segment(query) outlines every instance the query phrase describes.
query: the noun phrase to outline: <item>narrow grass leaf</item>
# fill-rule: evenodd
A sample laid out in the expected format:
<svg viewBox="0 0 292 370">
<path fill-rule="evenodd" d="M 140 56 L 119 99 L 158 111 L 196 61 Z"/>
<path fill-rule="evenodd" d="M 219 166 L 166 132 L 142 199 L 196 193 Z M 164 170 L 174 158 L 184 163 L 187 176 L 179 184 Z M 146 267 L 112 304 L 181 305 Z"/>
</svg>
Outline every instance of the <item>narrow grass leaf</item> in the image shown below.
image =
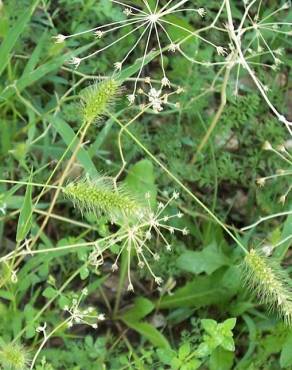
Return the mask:
<svg viewBox="0 0 292 370">
<path fill-rule="evenodd" d="M 9 31 L 0 48 L 0 75 L 2 74 L 8 63 L 10 59 L 10 53 L 23 31 L 30 19 L 40 0 L 36 0 L 29 9 L 25 12 L 21 16 Z"/>
<path fill-rule="evenodd" d="M 19 217 L 17 228 L 17 232 L 16 239 L 17 242 L 20 242 L 25 239 L 31 228 L 32 222 L 32 187 L 31 185 L 27 185 L 26 191 L 23 203 Z M 30 180 L 31 182 L 31 177 Z"/>
</svg>

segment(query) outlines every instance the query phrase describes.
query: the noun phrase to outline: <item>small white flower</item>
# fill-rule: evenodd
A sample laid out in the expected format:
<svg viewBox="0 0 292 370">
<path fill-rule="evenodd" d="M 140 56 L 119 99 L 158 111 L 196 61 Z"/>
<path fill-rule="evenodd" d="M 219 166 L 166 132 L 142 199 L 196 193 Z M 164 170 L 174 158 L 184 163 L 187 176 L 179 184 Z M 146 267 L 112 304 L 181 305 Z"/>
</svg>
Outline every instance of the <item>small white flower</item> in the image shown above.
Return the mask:
<svg viewBox="0 0 292 370">
<path fill-rule="evenodd" d="M 275 65 L 277 66 L 281 64 L 282 62 L 279 58 L 275 58 L 274 61 L 275 61 Z"/>
<path fill-rule="evenodd" d="M 120 62 L 116 62 L 115 64 L 114 62 L 114 67 L 116 71 L 121 71 L 122 67 L 122 63 Z"/>
<path fill-rule="evenodd" d="M 263 85 L 263 88 L 265 92 L 269 92 L 270 90 L 269 86 L 265 85 Z"/>
<path fill-rule="evenodd" d="M 197 9 L 198 14 L 202 17 L 204 17 L 207 13 L 205 9 L 204 8 L 201 8 Z"/>
<path fill-rule="evenodd" d="M 132 15 L 132 10 L 128 8 L 125 8 L 123 12 L 126 16 L 128 16 Z"/>
<path fill-rule="evenodd" d="M 151 79 L 148 75 L 146 78 L 145 76 L 144 82 L 148 84 L 151 84 Z"/>
<path fill-rule="evenodd" d="M 179 44 L 171 43 L 169 46 L 168 51 L 170 51 L 174 53 L 175 52 L 178 50 L 179 50 Z"/>
<path fill-rule="evenodd" d="M 262 247 L 262 251 L 266 256 L 270 256 L 271 255 L 273 250 L 273 246 L 269 245 L 266 245 Z"/>
<path fill-rule="evenodd" d="M 189 234 L 189 230 L 186 228 L 185 227 L 182 231 L 183 236 L 184 235 L 188 235 Z"/>
<path fill-rule="evenodd" d="M 156 284 L 159 285 L 161 285 L 163 281 L 161 277 L 155 277 L 155 279 L 154 279 Z"/>
<path fill-rule="evenodd" d="M 144 268 L 145 264 L 143 261 L 139 261 L 138 263 L 138 267 L 141 269 Z"/>
<path fill-rule="evenodd" d="M 57 34 L 59 35 L 52 37 L 55 39 L 55 43 L 63 43 L 65 41 L 66 37 L 66 36 L 62 34 Z"/>
<path fill-rule="evenodd" d="M 158 261 L 160 258 L 159 254 L 155 253 L 153 257 L 155 261 Z"/>
<path fill-rule="evenodd" d="M 94 33 L 98 39 L 101 39 L 103 37 L 104 33 L 104 32 L 100 30 L 96 30 L 98 31 L 94 31 L 96 32 Z"/>
<path fill-rule="evenodd" d="M 263 187 L 265 185 L 266 181 L 266 179 L 264 178 L 258 178 L 256 181 L 257 185 L 261 187 Z"/>
<path fill-rule="evenodd" d="M 133 287 L 132 283 L 130 283 L 127 288 L 128 291 L 134 291 L 134 287 Z"/>
<path fill-rule="evenodd" d="M 69 62 L 69 64 L 75 65 L 73 66 L 77 69 L 79 66 L 82 60 L 81 59 L 77 57 L 73 57 Z"/>
<path fill-rule="evenodd" d="M 266 140 L 263 146 L 263 150 L 272 150 L 273 148 L 271 144 L 267 141 Z"/>
<path fill-rule="evenodd" d="M 166 86 L 170 87 L 170 81 L 169 80 L 166 76 L 162 78 L 161 82 L 162 86 Z"/>
<path fill-rule="evenodd" d="M 112 271 L 114 272 L 118 270 L 118 266 L 115 262 L 111 267 Z"/>
<path fill-rule="evenodd" d="M 152 107 L 154 111 L 155 112 L 157 113 L 163 110 L 162 103 L 162 101 L 160 97 L 161 93 L 161 90 L 156 90 L 156 89 L 152 87 L 150 90 L 148 97 L 149 101 L 150 102 Z"/>
<path fill-rule="evenodd" d="M 127 96 L 128 102 L 129 100 L 129 105 L 132 105 L 135 101 L 135 95 L 133 94 L 131 94 Z"/>
<path fill-rule="evenodd" d="M 217 46 L 216 49 L 218 55 L 225 56 L 228 54 L 227 49 L 221 46 Z"/>
<path fill-rule="evenodd" d="M 175 191 L 173 193 L 173 198 L 177 200 L 179 197 L 179 193 Z"/>
<path fill-rule="evenodd" d="M 105 314 L 102 313 L 98 315 L 97 318 L 99 321 L 104 321 L 105 319 Z"/>
<path fill-rule="evenodd" d="M 283 4 L 282 8 L 283 10 L 288 9 L 290 8 L 290 4 L 287 0 L 287 2 Z"/>
<path fill-rule="evenodd" d="M 184 88 L 183 88 L 179 86 L 176 91 L 176 94 L 182 94 L 180 93 L 184 92 Z"/>
</svg>

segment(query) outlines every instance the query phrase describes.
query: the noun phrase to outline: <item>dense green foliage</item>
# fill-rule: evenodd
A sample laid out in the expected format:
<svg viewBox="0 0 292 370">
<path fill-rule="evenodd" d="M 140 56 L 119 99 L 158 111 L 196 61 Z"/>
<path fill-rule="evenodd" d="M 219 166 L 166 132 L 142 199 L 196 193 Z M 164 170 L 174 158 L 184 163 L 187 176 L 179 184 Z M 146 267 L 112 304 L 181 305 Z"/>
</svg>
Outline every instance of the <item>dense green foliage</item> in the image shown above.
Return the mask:
<svg viewBox="0 0 292 370">
<path fill-rule="evenodd" d="M 75 34 L 100 25 L 125 20 L 124 8 L 108 0 L 0 0 L 0 363 L 0 369 L 75 370 L 169 369 L 178 370 L 259 370 L 292 369 L 291 290 L 291 244 L 292 226 L 291 203 L 291 138 L 285 126 L 271 111 L 245 69 L 235 66 L 224 89 L 224 73 L 219 74 L 223 55 L 210 44 L 230 46 L 227 32 L 206 32 L 211 44 L 198 37 L 183 44 L 183 50 L 203 60 L 218 62 L 211 66 L 192 63 L 180 53 L 166 53 L 163 59 L 154 58 L 156 43 L 152 37 L 141 78 L 150 75 L 154 82 L 161 79 L 161 64 L 176 92 L 169 94 L 167 104 L 157 115 L 154 104 L 143 111 L 146 81 L 134 104 L 128 105 L 135 78 L 140 69 L 145 40 L 136 46 L 120 73 L 113 66 L 123 59 L 136 40 L 132 33 L 107 50 L 84 61 L 76 69 L 73 61 L 109 44 L 133 29 L 133 24 L 100 38 L 88 34 L 59 43 L 55 36 Z M 273 51 L 281 49 L 281 64 L 274 69 L 270 68 L 271 54 L 262 52 L 253 59 L 253 69 L 269 89 L 268 96 L 280 112 L 291 119 L 289 74 L 292 62 L 288 52 L 291 47 L 291 11 L 275 12 L 284 3 L 273 0 L 258 0 L 261 20 L 274 11 L 271 21 L 288 23 L 279 32 L 263 29 L 264 40 Z M 205 18 L 186 11 L 169 16 L 168 20 L 181 27 L 170 26 L 170 38 L 179 39 L 212 22 L 221 7 L 222 1 L 197 0 L 189 7 L 206 8 Z M 269 268 L 258 257 L 255 268 L 251 258 L 249 283 L 258 296 L 253 296 L 244 284 L 246 251 L 259 248 L 280 272 L 271 278 Z M 240 24 L 245 2 L 230 0 L 235 24 Z M 222 99 L 222 91 L 227 95 L 227 103 L 213 129 L 209 131 Z M 247 34 L 245 41 L 249 48 L 259 47 L 252 34 Z M 143 2 L 138 0 L 125 3 L 142 8 Z M 226 22 L 227 15 L 223 12 L 220 17 L 219 28 Z M 250 10 L 253 17 L 257 11 L 257 5 Z M 238 81 L 239 95 L 233 94 Z M 260 220 L 254 227 L 243 228 Z"/>
</svg>

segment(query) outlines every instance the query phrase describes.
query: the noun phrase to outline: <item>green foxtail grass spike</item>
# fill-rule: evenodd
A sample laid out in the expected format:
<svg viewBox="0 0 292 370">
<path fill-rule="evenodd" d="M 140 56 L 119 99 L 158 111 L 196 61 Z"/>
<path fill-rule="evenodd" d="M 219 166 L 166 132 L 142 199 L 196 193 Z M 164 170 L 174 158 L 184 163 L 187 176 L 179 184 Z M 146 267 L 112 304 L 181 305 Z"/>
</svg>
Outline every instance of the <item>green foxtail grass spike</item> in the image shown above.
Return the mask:
<svg viewBox="0 0 292 370">
<path fill-rule="evenodd" d="M 63 189 L 64 195 L 72 201 L 76 207 L 83 211 L 92 211 L 96 213 L 102 213 L 109 216 L 110 218 L 115 219 L 121 216 L 133 216 L 135 217 L 141 215 L 143 211 L 141 204 L 129 194 L 128 194 L 126 190 L 121 187 L 115 189 L 113 185 L 108 181 L 100 179 L 93 181 L 87 179 L 70 183 Z"/>
<path fill-rule="evenodd" d="M 252 248 L 246 256 L 245 255 L 244 265 L 246 284 L 250 290 L 256 294 L 262 304 L 266 304 L 271 310 L 275 310 L 284 320 L 288 326 L 292 326 L 292 303 L 291 290 L 289 287 L 289 283 L 287 275 L 275 261 L 268 257 L 253 249 Z"/>
<path fill-rule="evenodd" d="M 26 349 L 22 346 L 16 343 L 7 343 L 9 344 L 3 343 L 0 348 L 0 367 L 4 369 L 19 370 L 24 370 L 28 369 L 29 363 L 30 363 L 28 353 Z"/>
<path fill-rule="evenodd" d="M 82 111 L 84 119 L 86 123 L 92 123 L 98 121 L 105 113 L 108 108 L 113 104 L 114 100 L 118 94 L 119 88 L 119 83 L 111 77 L 106 79 L 92 85 L 84 90 L 80 95 L 82 106 Z"/>
</svg>

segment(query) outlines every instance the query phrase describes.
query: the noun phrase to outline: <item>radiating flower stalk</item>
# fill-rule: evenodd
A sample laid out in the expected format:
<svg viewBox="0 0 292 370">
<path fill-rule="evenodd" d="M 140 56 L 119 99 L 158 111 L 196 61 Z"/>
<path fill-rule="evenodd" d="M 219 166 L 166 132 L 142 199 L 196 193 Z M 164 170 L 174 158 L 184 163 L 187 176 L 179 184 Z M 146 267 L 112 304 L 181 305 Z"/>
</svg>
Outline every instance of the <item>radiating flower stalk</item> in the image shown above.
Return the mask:
<svg viewBox="0 0 292 370">
<path fill-rule="evenodd" d="M 120 258 L 123 252 L 127 254 L 128 291 L 134 289 L 131 277 L 131 261 L 132 257 L 136 257 L 139 268 L 147 268 L 153 278 L 159 286 L 162 282 L 161 277 L 155 275 L 151 267 L 151 260 L 159 260 L 160 256 L 158 250 L 154 252 L 150 245 L 153 244 L 154 234 L 159 238 L 164 245 L 166 251 L 171 251 L 171 246 L 164 235 L 164 231 L 172 234 L 176 231 L 186 235 L 188 234 L 188 230 L 169 225 L 168 222 L 174 219 L 180 218 L 184 215 L 180 212 L 170 215 L 166 215 L 165 212 L 170 203 L 180 196 L 175 191 L 165 204 L 159 203 L 156 212 L 152 211 L 150 203 L 150 195 L 146 193 L 144 202 L 139 203 L 135 202 L 130 198 L 121 194 L 118 189 L 113 189 L 110 193 L 108 188 L 105 192 L 103 187 L 99 188 L 97 184 L 93 185 L 87 183 L 85 187 L 83 182 L 72 185 L 69 184 L 65 190 L 67 196 L 73 189 L 75 205 L 82 210 L 84 210 L 84 201 L 86 205 L 86 209 L 93 211 L 97 209 L 98 211 L 102 210 L 106 215 L 110 216 L 112 222 L 116 222 L 119 227 L 119 231 L 106 240 L 96 241 L 95 245 L 92 252 L 89 257 L 90 264 L 98 268 L 104 263 L 103 252 L 114 246 L 119 246 L 119 250 L 112 266 L 113 271 L 118 270 Z M 86 197 L 83 189 L 86 188 Z"/>
<path fill-rule="evenodd" d="M 129 48 L 122 60 L 114 62 L 113 66 L 116 72 L 120 72 L 140 45 L 145 44 L 144 50 L 140 59 L 140 67 L 134 83 L 133 92 L 128 95 L 129 104 L 133 104 L 136 100 L 138 89 L 137 84 L 145 66 L 148 62 L 146 58 L 154 41 L 158 50 L 156 54 L 159 58 L 162 73 L 161 80 L 161 86 L 149 92 L 150 99 L 157 100 L 157 95 L 164 95 L 161 91 L 171 85 L 166 70 L 164 58 L 165 53 L 178 53 L 193 63 L 208 67 L 219 65 L 229 68 L 237 67 L 234 90 L 237 96 L 240 87 L 239 83 L 240 69 L 245 68 L 256 83 L 265 100 L 279 120 L 286 125 L 291 134 L 291 123 L 282 115 L 276 109 L 268 98 L 269 87 L 260 81 L 252 68 L 258 66 L 278 70 L 284 50 L 280 48 L 273 50 L 266 39 L 265 33 L 269 31 L 278 34 L 290 35 L 291 31 L 286 28 L 291 26 L 291 22 L 274 22 L 274 17 L 289 9 L 290 3 L 286 3 L 260 20 L 260 15 L 262 8 L 262 1 L 253 0 L 243 2 L 245 9 L 240 23 L 234 28 L 229 0 L 223 0 L 216 16 L 210 24 L 194 31 L 184 26 L 179 21 L 173 20 L 173 16 L 178 17 L 184 13 L 191 15 L 191 21 L 196 21 L 198 16 L 203 17 L 207 14 L 207 10 L 203 8 L 186 7 L 190 1 L 186 0 L 168 1 L 163 5 L 156 1 L 155 6 L 151 7 L 147 0 L 143 1 L 143 7 L 135 6 L 116 0 L 108 0 L 123 8 L 124 19 L 99 26 L 70 35 L 58 34 L 55 39 L 57 43 L 62 43 L 68 39 L 88 34 L 95 36 L 99 41 L 112 32 L 127 31 L 108 44 L 83 57 L 74 57 L 70 62 L 76 67 L 86 60 L 96 56 L 130 36 L 135 38 L 133 45 Z M 219 61 L 213 61 L 199 60 L 189 55 L 182 47 L 185 41 L 199 40 L 212 47 L 223 60 Z M 220 31 L 224 35 L 228 34 L 231 41 L 224 46 L 215 44 L 201 34 L 211 32 Z M 217 25 L 222 16 L 225 9 L 228 15 L 228 20 L 224 28 Z M 182 36 L 177 40 L 173 40 L 171 29 L 175 29 L 182 32 Z M 258 60 L 259 56 L 266 59 L 270 56 L 271 61 L 262 62 Z M 162 110 L 161 105 L 154 111 L 158 112 Z"/>
<path fill-rule="evenodd" d="M 87 325 L 94 329 L 97 329 L 98 325 L 97 323 L 101 321 L 106 320 L 104 314 L 96 314 L 94 307 L 89 307 L 85 309 L 80 308 L 81 302 L 88 294 L 87 288 L 84 288 L 78 298 L 73 298 L 72 302 L 70 306 L 65 306 L 64 310 L 68 316 L 69 313 L 69 316 L 65 319 L 50 332 L 48 333 L 47 323 L 46 322 L 35 330 L 43 335 L 43 340 L 40 345 L 34 356 L 29 369 L 33 370 L 35 364 L 38 357 L 45 345 L 52 336 L 59 330 L 64 327 L 70 328 L 74 325 Z"/>
<path fill-rule="evenodd" d="M 181 47 L 184 40 L 189 38 L 198 39 L 213 47 L 219 56 L 226 56 L 227 53 L 225 48 L 210 41 L 200 35 L 200 31 L 193 31 L 180 25 L 179 22 L 173 22 L 171 16 L 178 16 L 184 12 L 193 15 L 195 20 L 206 15 L 206 10 L 203 8 L 186 8 L 184 5 L 190 0 L 172 1 L 168 1 L 163 5 L 156 1 L 155 7 L 151 8 L 147 0 L 143 1 L 144 7 L 133 6 L 120 1 L 110 0 L 114 3 L 122 7 L 125 19 L 113 22 L 70 35 L 57 35 L 55 39 L 57 43 L 62 43 L 68 39 L 81 36 L 90 33 L 99 40 L 104 39 L 109 33 L 126 30 L 126 32 L 107 45 L 99 48 L 90 54 L 83 57 L 75 57 L 70 61 L 77 69 L 82 62 L 96 56 L 130 36 L 135 36 L 135 41 L 121 60 L 112 63 L 116 73 L 120 73 L 138 46 L 145 44 L 144 50 L 140 59 L 140 65 L 134 83 L 133 92 L 128 97 L 129 103 L 133 104 L 136 100 L 138 89 L 138 80 L 142 75 L 148 53 L 150 52 L 150 44 L 155 43 L 158 50 L 156 54 L 159 57 L 162 75 L 160 83 L 161 85 L 156 91 L 160 91 L 170 86 L 170 82 L 167 76 L 164 57 L 165 53 L 171 54 L 178 53 L 185 55 Z M 175 40 L 171 35 L 170 28 L 182 31 L 182 35 L 179 40 Z M 203 61 L 198 61 L 199 64 L 206 65 L 211 64 Z"/>
<path fill-rule="evenodd" d="M 263 148 L 264 150 L 273 152 L 274 153 L 287 165 L 289 166 L 288 169 L 278 169 L 276 173 L 275 174 L 263 177 L 257 179 L 257 184 L 262 187 L 267 183 L 265 182 L 282 177 L 285 177 L 292 178 L 292 156 L 289 152 L 285 145 L 281 145 L 276 148 L 273 147 L 269 142 L 265 142 Z M 284 204 L 286 201 L 287 197 L 292 189 L 292 185 L 289 185 L 287 190 L 280 196 L 279 201 L 280 203 Z"/>
</svg>

